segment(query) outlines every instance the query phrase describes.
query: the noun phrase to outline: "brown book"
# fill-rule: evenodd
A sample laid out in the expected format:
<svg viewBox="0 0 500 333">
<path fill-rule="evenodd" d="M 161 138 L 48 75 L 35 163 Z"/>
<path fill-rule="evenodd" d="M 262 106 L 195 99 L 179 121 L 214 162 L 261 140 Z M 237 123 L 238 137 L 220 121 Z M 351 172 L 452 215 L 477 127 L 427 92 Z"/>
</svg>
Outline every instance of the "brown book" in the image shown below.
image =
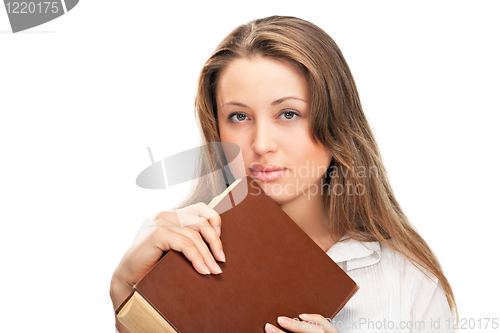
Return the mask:
<svg viewBox="0 0 500 333">
<path fill-rule="evenodd" d="M 262 333 L 267 322 L 278 327 L 277 316 L 296 318 L 303 313 L 320 314 L 327 318 L 333 318 L 354 294 L 359 289 L 357 285 L 281 208 L 247 177 L 246 181 L 236 182 L 210 203 L 221 216 L 222 226 L 221 238 L 227 262 L 218 262 L 223 272 L 218 275 L 200 275 L 182 253 L 170 250 L 135 286 L 135 290 L 116 310 L 118 319 L 133 333 L 170 332 L 192 333 L 207 332 L 237 332 Z"/>
</svg>

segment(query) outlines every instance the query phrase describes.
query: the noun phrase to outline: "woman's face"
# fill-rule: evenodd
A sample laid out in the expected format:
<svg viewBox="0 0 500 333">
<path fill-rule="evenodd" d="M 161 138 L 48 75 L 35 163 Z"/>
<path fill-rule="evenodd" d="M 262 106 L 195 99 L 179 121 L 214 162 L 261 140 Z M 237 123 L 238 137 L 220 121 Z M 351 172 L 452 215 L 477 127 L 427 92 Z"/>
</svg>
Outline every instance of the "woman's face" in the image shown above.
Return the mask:
<svg viewBox="0 0 500 333">
<path fill-rule="evenodd" d="M 331 160 L 331 156 L 323 145 L 314 144 L 309 129 L 309 97 L 307 79 L 289 63 L 265 57 L 238 58 L 229 64 L 221 74 L 217 89 L 218 118 L 221 141 L 236 143 L 241 149 L 247 174 L 256 180 L 262 190 L 280 205 L 292 201 L 299 196 L 320 194 L 325 191 L 321 185 L 322 178 Z"/>
</svg>

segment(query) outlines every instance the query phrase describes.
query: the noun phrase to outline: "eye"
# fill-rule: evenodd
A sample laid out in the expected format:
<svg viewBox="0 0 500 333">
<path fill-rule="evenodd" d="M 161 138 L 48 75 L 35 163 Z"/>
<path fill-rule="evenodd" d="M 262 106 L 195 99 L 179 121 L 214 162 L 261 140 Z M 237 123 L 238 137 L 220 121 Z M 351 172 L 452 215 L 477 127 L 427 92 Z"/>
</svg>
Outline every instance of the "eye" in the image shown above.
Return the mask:
<svg viewBox="0 0 500 333">
<path fill-rule="evenodd" d="M 292 120 L 298 117 L 300 117 L 300 114 L 298 112 L 291 110 L 284 110 L 280 115 L 280 116 L 284 115 L 286 120 Z"/>
<path fill-rule="evenodd" d="M 235 123 L 244 121 L 248 118 L 244 113 L 238 112 L 233 112 L 228 115 L 227 119 L 231 122 Z M 280 115 L 279 117 L 285 116 L 282 119 L 293 121 L 296 118 L 300 117 L 300 113 L 297 112 L 293 110 L 284 110 Z"/>
<path fill-rule="evenodd" d="M 233 112 L 227 117 L 229 121 L 234 122 L 240 122 L 244 120 L 245 120 L 246 117 L 247 116 L 242 113 L 237 112 Z M 235 117 L 237 118 L 234 118 Z"/>
</svg>

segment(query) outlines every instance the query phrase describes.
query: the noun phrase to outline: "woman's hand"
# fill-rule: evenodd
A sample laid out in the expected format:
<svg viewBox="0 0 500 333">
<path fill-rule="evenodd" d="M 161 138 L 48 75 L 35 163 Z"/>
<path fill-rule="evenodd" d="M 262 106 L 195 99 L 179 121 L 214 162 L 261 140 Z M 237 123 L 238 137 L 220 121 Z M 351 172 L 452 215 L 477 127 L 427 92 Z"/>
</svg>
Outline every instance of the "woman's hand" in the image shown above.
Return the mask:
<svg viewBox="0 0 500 333">
<path fill-rule="evenodd" d="M 224 263 L 225 259 L 220 238 L 221 219 L 217 212 L 204 203 L 198 203 L 173 212 L 166 211 L 159 213 L 134 242 L 124 255 L 114 273 L 111 281 L 110 294 L 115 309 L 133 290 L 133 287 L 152 267 L 161 257 L 164 251 L 174 250 L 183 253 L 192 263 L 195 270 L 201 274 L 220 274 L 221 270 L 214 258 Z M 203 239 L 210 245 L 211 253 Z"/>
<path fill-rule="evenodd" d="M 337 333 L 338 331 L 334 327 L 331 321 L 326 319 L 322 316 L 318 314 L 302 314 L 298 316 L 304 321 L 300 321 L 286 317 L 278 317 L 278 322 L 280 326 L 292 332 L 317 333 Z M 268 323 L 265 327 L 265 333 L 282 333 L 285 332 L 278 328 L 273 325 Z"/>
</svg>

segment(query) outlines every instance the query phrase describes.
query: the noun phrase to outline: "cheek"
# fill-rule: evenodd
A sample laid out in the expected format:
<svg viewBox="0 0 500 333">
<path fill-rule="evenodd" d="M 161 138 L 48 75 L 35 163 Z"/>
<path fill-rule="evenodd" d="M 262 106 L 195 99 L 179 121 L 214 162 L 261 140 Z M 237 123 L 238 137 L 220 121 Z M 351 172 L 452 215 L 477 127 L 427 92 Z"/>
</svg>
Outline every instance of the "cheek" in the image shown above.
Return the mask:
<svg viewBox="0 0 500 333">
<path fill-rule="evenodd" d="M 228 129 L 223 125 L 222 124 L 219 128 L 220 138 L 221 142 L 230 142 L 238 145 L 244 157 L 248 152 L 247 152 L 249 145 L 245 135 L 243 135 L 240 130 L 240 132 L 236 131 L 232 131 Z"/>
<path fill-rule="evenodd" d="M 219 122 L 218 126 L 221 142 L 229 142 L 228 137 L 230 137 L 229 133 L 225 125 L 220 123 L 221 121 L 219 117 Z"/>
<path fill-rule="evenodd" d="M 236 140 L 240 139 L 239 138 L 234 131 L 229 130 L 225 125 L 219 125 L 219 130 L 220 138 L 222 142 L 227 142 L 238 143 Z"/>
<path fill-rule="evenodd" d="M 280 146 L 286 149 L 287 152 L 298 159 L 304 159 L 304 160 L 313 158 L 317 154 L 318 148 L 314 144 L 307 131 L 307 128 L 302 128 L 282 136 L 281 135 Z"/>
<path fill-rule="evenodd" d="M 320 168 L 325 165 L 328 166 L 331 160 L 331 155 L 323 146 L 315 144 L 312 140 L 307 133 L 300 133 L 302 135 L 290 136 L 286 143 L 287 151 L 290 156 L 294 156 L 294 159 L 297 165 L 304 166 L 309 166 L 309 168 Z"/>
</svg>

